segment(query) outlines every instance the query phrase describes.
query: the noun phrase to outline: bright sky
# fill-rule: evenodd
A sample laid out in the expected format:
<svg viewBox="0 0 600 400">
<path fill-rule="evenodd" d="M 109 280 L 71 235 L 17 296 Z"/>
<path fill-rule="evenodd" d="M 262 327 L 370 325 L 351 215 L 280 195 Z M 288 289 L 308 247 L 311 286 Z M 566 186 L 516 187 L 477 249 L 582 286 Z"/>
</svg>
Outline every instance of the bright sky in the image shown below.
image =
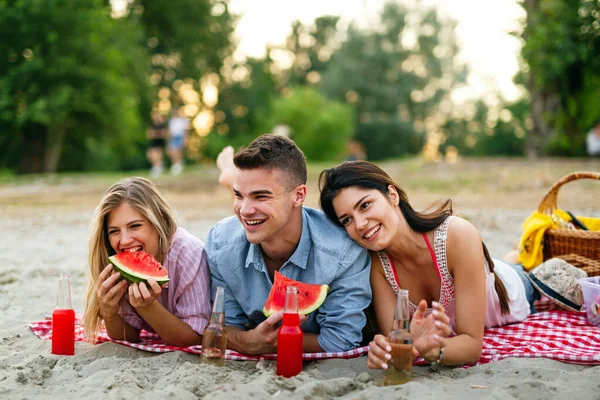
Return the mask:
<svg viewBox="0 0 600 400">
<path fill-rule="evenodd" d="M 518 70 L 517 55 L 520 48 L 519 40 L 511 36 L 509 32 L 519 27 L 519 18 L 524 16 L 524 12 L 515 0 L 486 1 L 482 0 L 414 0 L 426 5 L 436 5 L 441 13 L 449 16 L 458 21 L 456 33 L 461 46 L 460 57 L 468 63 L 472 71 L 469 85 L 473 96 L 479 96 L 493 88 L 500 90 L 507 99 L 517 98 L 519 94 L 511 79 Z M 237 26 L 236 34 L 239 45 L 237 53 L 252 56 L 263 56 L 266 43 L 281 44 L 289 33 L 292 21 L 298 19 L 304 23 L 312 23 L 316 17 L 323 15 L 340 15 L 344 24 L 354 20 L 362 24 L 375 17 L 385 0 L 303 0 L 299 1 L 277 0 L 230 0 L 229 5 L 232 12 L 241 16 Z"/>
</svg>

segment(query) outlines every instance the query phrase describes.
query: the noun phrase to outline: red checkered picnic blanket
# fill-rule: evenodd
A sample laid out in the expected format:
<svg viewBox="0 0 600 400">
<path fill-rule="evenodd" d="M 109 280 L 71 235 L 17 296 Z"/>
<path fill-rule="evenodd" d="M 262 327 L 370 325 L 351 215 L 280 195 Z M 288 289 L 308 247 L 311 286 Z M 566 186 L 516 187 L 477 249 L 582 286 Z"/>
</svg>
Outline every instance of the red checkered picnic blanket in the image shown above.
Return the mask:
<svg viewBox="0 0 600 400">
<path fill-rule="evenodd" d="M 600 328 L 589 324 L 584 312 L 555 311 L 545 311 L 532 315 L 521 323 L 485 330 L 482 354 L 478 364 L 483 364 L 510 357 L 533 358 L 547 358 L 568 363 L 600 365 Z M 112 341 L 127 346 L 151 352 L 168 352 L 178 350 L 196 354 L 201 354 L 201 346 L 193 346 L 182 348 L 167 345 L 160 341 L 157 335 L 144 331 L 140 334 L 141 341 L 137 343 L 112 340 L 104 331 L 99 334 L 97 343 Z M 329 353 L 304 353 L 302 359 L 311 360 L 334 358 L 354 358 L 366 353 L 369 348 L 365 346 L 345 352 Z M 50 340 L 52 335 L 51 318 L 30 323 L 31 330 L 40 338 Z M 267 354 L 259 356 L 250 356 L 227 350 L 225 358 L 229 360 L 258 360 L 262 358 L 272 360 L 276 359 L 276 354 Z M 85 341 L 83 329 L 78 320 L 76 326 L 76 341 Z M 423 360 L 416 364 L 425 364 Z"/>
<path fill-rule="evenodd" d="M 99 344 L 111 341 L 123 345 L 150 352 L 163 353 L 177 350 L 200 355 L 202 346 L 198 345 L 186 347 L 180 347 L 170 346 L 161 341 L 156 333 L 151 333 L 144 330 L 140 331 L 140 342 L 134 343 L 126 341 L 111 339 L 103 328 L 98 335 L 96 344 Z M 366 346 L 342 352 L 303 353 L 303 360 L 312 360 L 332 358 L 342 358 L 347 359 L 357 357 L 367 352 L 369 348 Z M 50 340 L 52 337 L 52 322 L 50 316 L 43 320 L 30 323 L 30 326 L 34 334 L 44 340 Z M 225 359 L 230 360 L 240 360 L 244 361 L 253 360 L 257 361 L 262 358 L 270 360 L 276 360 L 277 354 L 266 354 L 258 356 L 245 355 L 232 350 L 226 350 Z M 86 340 L 80 318 L 76 318 L 75 341 L 85 342 Z"/>
</svg>

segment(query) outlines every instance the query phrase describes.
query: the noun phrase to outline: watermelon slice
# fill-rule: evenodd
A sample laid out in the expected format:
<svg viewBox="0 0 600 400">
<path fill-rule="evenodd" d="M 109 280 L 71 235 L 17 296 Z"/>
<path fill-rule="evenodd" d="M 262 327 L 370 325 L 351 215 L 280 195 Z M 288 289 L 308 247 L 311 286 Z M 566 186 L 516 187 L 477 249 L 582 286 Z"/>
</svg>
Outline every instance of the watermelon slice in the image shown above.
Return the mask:
<svg viewBox="0 0 600 400">
<path fill-rule="evenodd" d="M 109 261 L 113 264 L 116 271 L 120 272 L 122 277 L 132 283 L 145 282 L 150 278 L 154 279 L 160 286 L 169 281 L 168 272 L 153 256 L 142 251 L 132 252 L 125 251 L 109 257 Z"/>
<path fill-rule="evenodd" d="M 274 282 L 264 306 L 263 312 L 267 317 L 279 311 L 283 311 L 285 302 L 286 290 L 287 286 L 295 286 L 298 290 L 298 304 L 299 314 L 306 315 L 319 308 L 324 301 L 330 286 L 323 284 L 310 284 L 297 281 L 286 277 L 277 271 L 275 271 L 275 275 Z"/>
</svg>

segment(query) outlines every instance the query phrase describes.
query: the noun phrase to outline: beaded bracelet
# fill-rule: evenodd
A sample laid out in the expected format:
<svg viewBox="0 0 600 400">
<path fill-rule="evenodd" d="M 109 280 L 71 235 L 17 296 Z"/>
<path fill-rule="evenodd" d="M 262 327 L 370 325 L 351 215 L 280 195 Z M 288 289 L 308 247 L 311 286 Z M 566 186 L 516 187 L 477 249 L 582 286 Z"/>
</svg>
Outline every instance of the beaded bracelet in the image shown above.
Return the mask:
<svg viewBox="0 0 600 400">
<path fill-rule="evenodd" d="M 440 347 L 439 355 L 438 356 L 437 360 L 436 360 L 431 364 L 436 364 L 440 366 L 444 365 L 443 364 L 444 356 L 444 347 Z"/>
</svg>

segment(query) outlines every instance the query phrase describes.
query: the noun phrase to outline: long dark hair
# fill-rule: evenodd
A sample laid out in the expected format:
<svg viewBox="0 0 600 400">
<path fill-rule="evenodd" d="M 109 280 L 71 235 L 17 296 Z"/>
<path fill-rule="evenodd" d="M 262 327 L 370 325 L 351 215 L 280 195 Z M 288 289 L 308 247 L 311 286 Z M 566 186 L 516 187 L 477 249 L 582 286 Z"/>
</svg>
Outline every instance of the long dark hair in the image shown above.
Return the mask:
<svg viewBox="0 0 600 400">
<path fill-rule="evenodd" d="M 398 185 L 392 179 L 388 174 L 376 165 L 367 161 L 349 161 L 332 168 L 323 170 L 319 175 L 320 205 L 324 212 L 331 221 L 343 227 L 336 214 L 333 205 L 333 201 L 340 191 L 349 187 L 358 187 L 364 189 L 372 189 L 380 191 L 383 195 L 387 195 L 389 185 L 393 186 L 399 194 L 399 207 L 405 219 L 412 230 L 421 233 L 425 233 L 435 229 L 451 215 L 453 216 L 452 201 L 448 198 L 437 207 L 431 206 L 426 213 L 415 211 L 408 199 L 406 192 Z M 495 275 L 495 289 L 500 300 L 501 312 L 504 316 L 510 312 L 506 287 L 494 271 L 494 264 L 484 243 L 482 242 L 483 253 L 490 270 Z"/>
</svg>

